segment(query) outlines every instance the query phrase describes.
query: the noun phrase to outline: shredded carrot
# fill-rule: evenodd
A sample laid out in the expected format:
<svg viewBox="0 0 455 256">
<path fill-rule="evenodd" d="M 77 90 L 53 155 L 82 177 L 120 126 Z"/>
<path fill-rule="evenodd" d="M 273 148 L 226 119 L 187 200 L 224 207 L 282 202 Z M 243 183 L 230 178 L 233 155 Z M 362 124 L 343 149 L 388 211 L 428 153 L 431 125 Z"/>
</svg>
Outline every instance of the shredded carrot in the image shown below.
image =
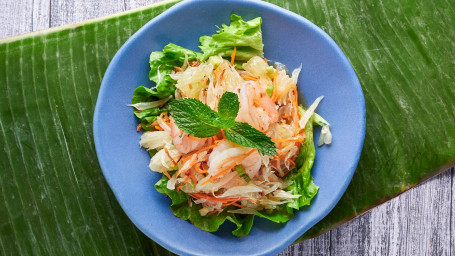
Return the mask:
<svg viewBox="0 0 455 256">
<path fill-rule="evenodd" d="M 157 130 L 163 131 L 165 130 L 158 125 L 157 125 L 153 127 Z"/>
<path fill-rule="evenodd" d="M 231 64 L 230 62 L 231 66 L 234 65 L 236 50 L 236 46 L 234 46 L 234 49 L 231 56 Z"/>
<path fill-rule="evenodd" d="M 303 138 L 299 138 L 283 139 L 276 139 L 272 138 L 271 140 L 275 142 L 301 142 L 305 139 Z"/>
<path fill-rule="evenodd" d="M 175 167 L 177 164 L 177 162 L 173 159 L 168 150 L 165 146 L 164 149 L 164 150 L 168 157 L 170 158 L 174 165 Z"/>
<path fill-rule="evenodd" d="M 137 132 L 138 132 L 142 129 L 142 125 L 140 124 L 138 124 L 137 127 Z"/>
<path fill-rule="evenodd" d="M 197 161 L 197 156 L 190 162 L 189 166 L 190 164 L 190 169 Z M 176 175 L 177 177 L 182 173 L 182 169 L 180 169 L 177 173 Z M 187 160 L 188 162 L 188 160 L 187 158 L 185 162 L 185 158 L 182 165 L 182 166 L 184 165 Z M 193 154 L 189 156 L 191 156 L 191 157 L 195 154 Z"/>
<path fill-rule="evenodd" d="M 165 167 L 164 167 L 162 163 L 161 164 L 163 171 L 163 172 L 170 180 L 171 178 L 171 177 L 168 172 L 167 172 Z"/>
<path fill-rule="evenodd" d="M 187 176 L 182 183 L 183 184 L 187 183 L 189 181 L 190 177 L 191 176 Z"/>
<path fill-rule="evenodd" d="M 215 144 L 210 145 L 212 146 L 208 146 L 199 150 L 196 152 L 194 153 L 197 154 L 198 154 L 202 152 L 210 149 L 215 147 L 217 145 Z"/>
<path fill-rule="evenodd" d="M 176 190 L 177 190 L 178 193 L 180 189 L 184 184 L 186 184 L 187 183 L 190 177 L 188 175 L 183 182 L 181 182 L 183 183 L 179 185 Z"/>
<path fill-rule="evenodd" d="M 197 164 L 195 165 L 194 166 L 194 167 L 197 172 L 202 174 L 207 173 L 207 170 L 202 170 Z"/>
<path fill-rule="evenodd" d="M 205 199 L 214 202 L 226 204 L 233 202 L 236 202 L 242 200 L 246 200 L 256 203 L 255 201 L 249 198 L 244 197 L 230 198 L 219 198 L 211 196 L 207 194 L 201 193 L 191 193 L 190 196 L 196 199 Z"/>
<path fill-rule="evenodd" d="M 235 163 L 231 165 L 227 168 L 219 172 L 215 175 L 210 178 L 202 183 L 202 185 L 203 185 L 219 177 L 227 172 L 237 165 L 237 163 Z"/>
<path fill-rule="evenodd" d="M 296 165 L 294 161 L 292 159 L 288 158 L 287 161 L 288 161 L 295 166 Z"/>
<path fill-rule="evenodd" d="M 273 89 L 271 98 L 273 100 L 271 101 L 275 101 L 276 96 L 277 92 L 277 81 L 278 69 L 275 69 L 275 71 L 273 81 Z"/>
<path fill-rule="evenodd" d="M 183 157 L 182 164 L 182 165 L 186 163 L 184 162 L 186 162 L 195 154 L 191 154 L 189 155 L 184 158 Z"/>
<path fill-rule="evenodd" d="M 265 58 L 261 58 L 267 63 L 269 61 Z"/>
<path fill-rule="evenodd" d="M 241 77 L 246 80 L 258 81 L 257 80 L 259 79 L 257 78 L 252 76 L 246 75 Z"/>
<path fill-rule="evenodd" d="M 190 82 L 188 85 L 189 89 L 192 89 L 192 84 Z"/>
<path fill-rule="evenodd" d="M 274 181 L 272 177 L 270 175 L 268 178 L 270 182 L 273 182 Z"/>
<path fill-rule="evenodd" d="M 216 209 L 210 212 L 206 214 L 209 215 L 210 215 L 215 213 L 219 211 Z"/>
<path fill-rule="evenodd" d="M 198 182 L 193 172 L 192 171 L 193 168 L 192 167 L 189 171 L 189 175 L 192 180 L 194 184 L 197 184 Z"/>
<path fill-rule="evenodd" d="M 255 151 L 258 149 L 254 148 L 248 152 L 244 157 L 244 159 L 247 157 Z"/>
<path fill-rule="evenodd" d="M 246 207 L 242 205 L 240 205 L 238 204 L 234 202 L 234 203 L 231 204 L 235 206 L 236 206 L 240 208 Z"/>
<path fill-rule="evenodd" d="M 242 198 L 242 200 L 246 200 L 252 202 L 253 204 L 257 204 L 255 203 L 257 202 L 249 198 Z"/>
<path fill-rule="evenodd" d="M 296 88 L 296 86 L 292 84 L 289 84 L 289 85 L 285 87 L 285 89 L 278 95 L 277 96 L 276 100 L 282 99 L 281 98 L 285 95 L 283 94 L 287 93 L 290 88 Z"/>
</svg>

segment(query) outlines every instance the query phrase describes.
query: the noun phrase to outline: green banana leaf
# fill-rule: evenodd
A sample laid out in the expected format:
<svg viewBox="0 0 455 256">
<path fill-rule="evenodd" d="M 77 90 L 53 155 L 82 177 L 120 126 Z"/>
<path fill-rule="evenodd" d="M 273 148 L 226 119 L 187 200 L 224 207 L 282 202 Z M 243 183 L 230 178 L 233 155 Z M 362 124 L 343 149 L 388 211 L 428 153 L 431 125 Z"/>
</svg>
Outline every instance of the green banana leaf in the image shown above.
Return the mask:
<svg viewBox="0 0 455 256">
<path fill-rule="evenodd" d="M 124 214 L 103 177 L 97 161 L 92 138 L 92 116 L 99 86 L 108 63 L 123 43 L 145 23 L 174 4 L 176 2 L 167 2 L 145 8 L 87 22 L 20 36 L 0 41 L 0 255 L 69 255 L 96 254 L 121 255 L 165 255 L 169 253 L 142 234 Z M 367 110 L 367 128 L 363 151 L 357 170 L 345 194 L 332 212 L 302 237 L 299 241 L 326 231 L 397 195 L 455 163 L 455 50 L 455 2 L 439 0 L 432 1 L 418 0 L 373 1 L 339 0 L 328 1 L 272 0 L 271 2 L 304 16 L 327 32 L 338 44 L 351 62 L 363 86 Z"/>
</svg>

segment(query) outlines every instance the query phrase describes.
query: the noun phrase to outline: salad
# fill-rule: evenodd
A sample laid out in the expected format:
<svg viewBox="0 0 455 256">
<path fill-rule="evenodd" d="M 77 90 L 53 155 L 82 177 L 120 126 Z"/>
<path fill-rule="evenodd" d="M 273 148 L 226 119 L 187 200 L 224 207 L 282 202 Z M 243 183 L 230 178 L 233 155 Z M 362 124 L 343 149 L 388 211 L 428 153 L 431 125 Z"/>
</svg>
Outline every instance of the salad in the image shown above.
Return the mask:
<svg viewBox="0 0 455 256">
<path fill-rule="evenodd" d="M 151 158 L 149 166 L 152 171 L 162 173 L 162 178 L 154 185 L 158 192 L 165 194 L 172 200 L 171 209 L 175 216 L 189 221 L 199 228 L 211 232 L 216 231 L 227 219 L 238 226 L 232 233 L 237 236 L 245 236 L 251 231 L 254 215 L 276 222 L 285 222 L 292 218 L 295 210 L 309 204 L 319 189 L 313 182 L 310 171 L 315 157 L 315 149 L 313 139 L 313 124 L 322 126 L 319 145 L 331 143 L 331 135 L 328 122 L 314 112 L 322 96 L 306 109 L 298 103 L 297 83 L 301 66 L 289 74 L 285 66 L 278 63 L 272 65 L 264 58 L 260 17 L 245 22 L 239 15 L 232 14 L 230 26 L 223 24 L 215 35 L 200 37 L 200 52 L 195 52 L 171 43 L 165 46 L 162 51 L 151 52 L 149 78 L 157 85 L 152 88 L 141 86 L 135 89 L 131 105 L 139 122 L 137 131 L 144 130 L 139 145 L 149 151 Z"/>
</svg>

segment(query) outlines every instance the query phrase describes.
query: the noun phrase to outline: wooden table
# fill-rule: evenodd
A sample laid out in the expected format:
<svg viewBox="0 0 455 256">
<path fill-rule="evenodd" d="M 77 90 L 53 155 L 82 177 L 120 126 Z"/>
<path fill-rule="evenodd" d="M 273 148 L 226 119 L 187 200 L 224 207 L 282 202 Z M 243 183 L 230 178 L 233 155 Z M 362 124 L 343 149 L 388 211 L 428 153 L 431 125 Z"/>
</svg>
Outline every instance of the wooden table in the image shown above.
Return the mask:
<svg viewBox="0 0 455 256">
<path fill-rule="evenodd" d="M 279 255 L 436 255 L 455 255 L 455 172 L 453 168 L 435 177 L 413 189 L 334 229 L 316 238 L 289 247 Z M 86 20 L 124 11 L 154 3 L 161 0 L 107 0 L 103 1 L 93 0 L 1 0 L 0 5 L 0 39 L 29 32 Z"/>
</svg>

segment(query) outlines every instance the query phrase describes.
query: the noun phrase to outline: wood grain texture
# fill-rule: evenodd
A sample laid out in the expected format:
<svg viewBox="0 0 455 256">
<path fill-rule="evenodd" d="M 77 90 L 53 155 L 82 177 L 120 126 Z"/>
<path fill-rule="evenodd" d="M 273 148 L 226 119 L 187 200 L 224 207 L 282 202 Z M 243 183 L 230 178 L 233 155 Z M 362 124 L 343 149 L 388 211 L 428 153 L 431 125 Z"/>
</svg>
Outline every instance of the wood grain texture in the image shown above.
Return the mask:
<svg viewBox="0 0 455 256">
<path fill-rule="evenodd" d="M 281 255 L 362 255 L 366 254 L 379 255 L 455 255 L 455 219 L 454 214 L 455 198 L 454 170 L 452 169 L 395 198 L 355 219 L 316 238 L 291 246 L 284 251 Z M 81 21 L 92 18 L 99 17 L 142 6 L 159 1 L 131 0 L 87 1 L 75 0 L 71 1 L 61 0 L 54 1 L 48 0 L 8 0 L 0 2 L 0 38 L 11 36 L 45 28 Z M 46 236 L 46 234 L 26 234 L 25 238 L 33 240 L 38 236 Z M 72 248 L 68 248 L 67 252 L 77 253 L 77 240 Z M 8 245 L 0 245 L 5 250 L 0 254 L 8 255 Z M 52 239 L 45 239 L 47 244 L 52 245 Z M 50 211 L 49 217 L 55 217 L 55 212 Z M 36 253 L 45 254 L 50 252 L 44 250 Z M 18 238 L 17 243 L 27 243 Z M 34 217 L 32 208 L 29 217 Z M 21 219 L 28 216 L 16 216 Z"/>
</svg>

